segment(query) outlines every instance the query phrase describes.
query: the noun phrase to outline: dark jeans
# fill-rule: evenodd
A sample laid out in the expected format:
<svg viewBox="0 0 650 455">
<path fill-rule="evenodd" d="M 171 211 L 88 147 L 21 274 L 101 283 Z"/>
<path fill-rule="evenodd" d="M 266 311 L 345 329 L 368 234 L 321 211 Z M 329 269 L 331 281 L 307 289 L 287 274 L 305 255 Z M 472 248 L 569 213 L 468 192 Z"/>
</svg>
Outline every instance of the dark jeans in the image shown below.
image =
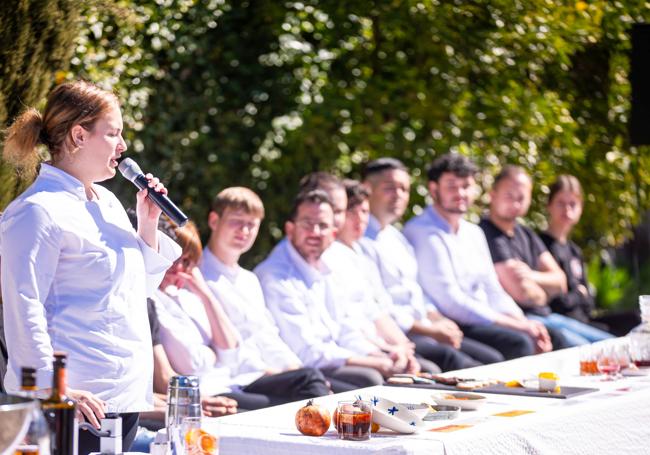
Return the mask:
<svg viewBox="0 0 650 455">
<path fill-rule="evenodd" d="M 460 347 L 460 351 L 479 362 L 479 364 L 488 364 L 500 362 L 505 360 L 504 356 L 496 349 L 480 341 L 468 337 L 464 337 Z"/>
<path fill-rule="evenodd" d="M 569 348 L 574 346 L 564 335 L 560 330 L 550 327 L 545 325 L 551 339 L 553 350 L 557 350 L 562 349 Z"/>
<path fill-rule="evenodd" d="M 331 369 L 323 369 L 322 372 L 330 383 L 333 391 L 339 393 L 376 385 L 380 385 L 384 383 L 384 379 L 381 373 L 376 369 L 368 367 L 344 365 L 340 367 Z"/>
<path fill-rule="evenodd" d="M 236 399 L 241 410 L 253 410 L 285 403 L 327 395 L 330 391 L 325 378 L 319 370 L 312 368 L 302 368 L 262 377 L 242 388 L 241 392 L 232 392 L 221 395 Z"/>
<path fill-rule="evenodd" d="M 420 356 L 435 363 L 443 371 L 448 371 L 479 366 L 481 363 L 468 355 L 445 344 L 439 343 L 431 338 L 423 335 L 409 334 L 408 337 L 415 345 L 415 352 Z"/>
<path fill-rule="evenodd" d="M 139 413 L 123 413 L 119 414 L 122 418 L 122 451 L 127 452 L 130 448 L 136 435 L 139 419 Z M 87 455 L 92 452 L 100 452 L 100 443 L 99 438 L 93 435 L 90 431 L 84 430 L 79 430 L 78 447 L 78 455 Z"/>
<path fill-rule="evenodd" d="M 485 326 L 461 326 L 460 328 L 466 336 L 490 346 L 500 352 L 506 360 L 531 355 L 535 353 L 535 346 L 533 341 L 530 336 L 525 333 L 511 329 L 494 325 L 489 325 Z"/>
</svg>

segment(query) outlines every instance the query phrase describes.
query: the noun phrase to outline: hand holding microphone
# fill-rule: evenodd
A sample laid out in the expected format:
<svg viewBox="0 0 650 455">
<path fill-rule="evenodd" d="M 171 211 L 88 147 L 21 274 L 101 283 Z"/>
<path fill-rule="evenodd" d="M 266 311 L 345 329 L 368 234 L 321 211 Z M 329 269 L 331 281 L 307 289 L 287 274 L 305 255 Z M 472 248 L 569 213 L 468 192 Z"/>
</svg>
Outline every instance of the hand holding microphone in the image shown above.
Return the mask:
<svg viewBox="0 0 650 455">
<path fill-rule="evenodd" d="M 130 158 L 124 158 L 118 166 L 120 173 L 128 180 L 134 183 L 140 190 L 147 188 L 147 197 L 151 200 L 179 227 L 184 225 L 188 221 L 188 217 L 169 199 L 167 195 L 156 191 L 152 188 L 149 188 L 149 182 L 136 162 Z"/>
</svg>

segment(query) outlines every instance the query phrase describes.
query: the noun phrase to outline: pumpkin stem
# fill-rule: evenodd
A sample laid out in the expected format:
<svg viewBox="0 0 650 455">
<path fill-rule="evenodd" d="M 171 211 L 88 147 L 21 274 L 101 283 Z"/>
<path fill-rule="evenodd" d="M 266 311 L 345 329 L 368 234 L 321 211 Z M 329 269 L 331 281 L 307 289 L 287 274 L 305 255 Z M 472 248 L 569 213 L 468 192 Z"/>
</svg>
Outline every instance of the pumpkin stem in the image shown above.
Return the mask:
<svg viewBox="0 0 650 455">
<path fill-rule="evenodd" d="M 312 406 L 313 404 L 313 399 L 309 399 L 311 400 L 307 400 L 309 401 L 307 402 L 306 407 L 308 406 Z"/>
</svg>

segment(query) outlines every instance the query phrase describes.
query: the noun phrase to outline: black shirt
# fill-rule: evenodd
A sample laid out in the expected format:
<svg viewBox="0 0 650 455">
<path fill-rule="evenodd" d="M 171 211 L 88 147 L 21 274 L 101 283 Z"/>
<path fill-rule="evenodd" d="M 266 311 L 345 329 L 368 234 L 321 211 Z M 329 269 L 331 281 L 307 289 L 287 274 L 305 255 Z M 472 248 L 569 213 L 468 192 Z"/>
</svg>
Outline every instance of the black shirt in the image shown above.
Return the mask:
<svg viewBox="0 0 650 455">
<path fill-rule="evenodd" d="M 549 251 L 537 234 L 531 229 L 517 223 L 514 229 L 514 234 L 510 236 L 499 228 L 487 218 L 482 218 L 479 224 L 485 234 L 493 261 L 495 264 L 511 259 L 519 260 L 525 263 L 533 270 L 539 270 L 539 259 L 542 253 Z M 548 305 L 543 307 L 527 308 L 524 311 L 544 316 L 550 314 L 551 310 Z"/>
<path fill-rule="evenodd" d="M 555 296 L 549 303 L 551 309 L 555 312 L 569 316 L 583 322 L 589 322 L 591 312 L 595 306 L 593 296 L 589 295 L 586 296 L 578 290 L 579 285 L 583 285 L 588 291 L 588 285 L 586 280 L 584 262 L 582 252 L 576 244 L 570 241 L 564 244 L 561 243 L 547 233 L 540 233 L 541 238 L 554 258 L 558 263 L 564 272 L 567 278 L 568 293 Z"/>
</svg>

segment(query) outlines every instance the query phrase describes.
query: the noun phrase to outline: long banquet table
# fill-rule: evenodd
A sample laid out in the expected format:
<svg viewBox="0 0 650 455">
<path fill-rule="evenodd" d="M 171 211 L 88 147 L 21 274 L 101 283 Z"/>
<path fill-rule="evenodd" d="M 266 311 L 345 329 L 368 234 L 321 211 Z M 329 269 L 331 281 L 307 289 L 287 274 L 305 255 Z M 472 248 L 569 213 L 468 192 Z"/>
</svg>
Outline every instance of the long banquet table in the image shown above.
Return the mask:
<svg viewBox="0 0 650 455">
<path fill-rule="evenodd" d="M 602 376 L 578 377 L 579 360 L 578 347 L 450 373 L 455 376 L 471 378 L 492 378 L 506 380 L 525 378 L 543 371 L 552 371 L 561 376 L 560 385 L 598 388 L 598 391 L 566 399 L 530 397 L 484 393 L 488 402 L 477 411 L 463 411 L 458 419 L 427 422 L 424 429 L 415 434 L 405 435 L 382 429 L 369 440 L 361 442 L 339 440 L 333 425 L 323 437 L 308 437 L 299 433 L 294 424 L 295 413 L 305 402 L 296 402 L 270 408 L 204 421 L 206 430 L 220 434 L 220 455 L 239 454 L 269 455 L 282 454 L 382 453 L 391 454 L 520 454 L 633 454 L 650 453 L 650 376 L 628 377 L 609 382 L 602 381 Z M 339 400 L 354 399 L 355 395 L 384 397 L 397 402 L 433 403 L 431 396 L 436 390 L 407 387 L 377 386 L 315 399 L 317 403 L 333 411 Z M 509 412 L 510 417 L 494 415 Z"/>
</svg>

